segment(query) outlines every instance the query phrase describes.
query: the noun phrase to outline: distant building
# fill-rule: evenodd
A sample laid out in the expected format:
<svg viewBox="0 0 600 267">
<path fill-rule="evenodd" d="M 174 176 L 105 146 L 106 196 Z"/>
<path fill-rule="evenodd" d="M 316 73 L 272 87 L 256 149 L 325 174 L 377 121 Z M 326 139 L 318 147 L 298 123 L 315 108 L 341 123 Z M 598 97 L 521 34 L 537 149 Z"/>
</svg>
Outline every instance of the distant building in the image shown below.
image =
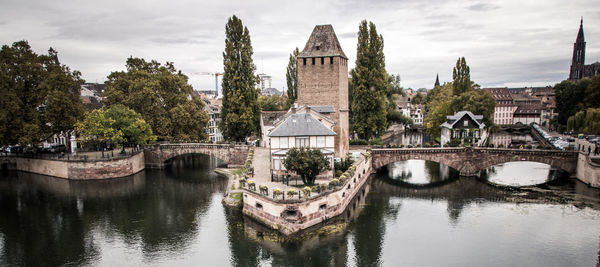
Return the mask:
<svg viewBox="0 0 600 267">
<path fill-rule="evenodd" d="M 403 114 L 404 116 L 412 119 L 414 125 L 423 125 L 424 119 L 424 105 L 420 104 L 412 104 L 411 102 L 414 97 L 419 93 L 424 97 L 426 96 L 427 92 L 416 92 L 411 89 L 405 91 L 405 95 L 403 96 L 400 95 L 395 101 L 396 106 L 396 110 Z"/>
<path fill-rule="evenodd" d="M 84 105 L 88 110 L 97 109 L 102 107 L 101 101 L 102 99 L 102 95 L 105 89 L 105 84 L 93 83 L 83 83 L 80 88 L 80 96 L 81 100 Z"/>
<path fill-rule="evenodd" d="M 496 104 L 493 115 L 493 120 L 494 124 L 501 125 L 508 125 L 513 124 L 513 114 L 517 109 L 517 105 L 515 105 L 511 96 L 510 92 L 508 88 L 485 88 L 484 90 L 490 93 L 493 97 L 496 102 Z"/>
<path fill-rule="evenodd" d="M 284 116 L 287 112 L 288 111 L 262 111 L 261 114 L 260 122 L 261 136 L 260 146 L 263 147 L 269 147 L 269 140 L 268 135 L 273 128 L 275 124 L 276 120 L 277 121 Z"/>
<path fill-rule="evenodd" d="M 272 88 L 272 76 L 262 73 L 260 74 L 258 74 L 259 79 L 259 83 L 256 85 L 259 90 L 260 88 L 260 91 L 264 90 L 268 88 Z"/>
<path fill-rule="evenodd" d="M 447 120 L 441 126 L 441 145 L 445 146 L 450 143 L 470 144 L 473 146 L 480 146 L 487 137 L 487 133 L 483 121 L 483 115 L 475 115 L 469 111 L 460 111 L 453 115 L 447 116 Z"/>
<path fill-rule="evenodd" d="M 266 96 L 270 97 L 274 95 L 276 95 L 283 96 L 283 92 L 282 92 L 275 88 L 266 88 L 262 90 L 260 94 L 264 96 Z"/>
<path fill-rule="evenodd" d="M 299 54 L 297 58 L 298 84 L 297 83 L 298 95 L 296 103 L 303 106 L 320 106 L 331 105 L 333 108 L 333 113 L 328 116 L 335 121 L 335 125 L 333 129 L 335 133 L 335 151 L 337 157 L 345 157 L 349 149 L 349 116 L 348 93 L 348 59 L 345 55 L 342 49 L 335 33 L 331 25 L 316 25 L 304 48 Z"/>
<path fill-rule="evenodd" d="M 600 74 L 600 62 L 596 62 L 589 65 L 585 65 L 585 52 L 586 44 L 584 36 L 583 25 L 583 19 L 581 19 L 580 26 L 573 49 L 573 54 L 572 61 L 570 69 L 569 80 L 580 80 L 585 77 L 591 77 L 595 75 Z"/>
<path fill-rule="evenodd" d="M 205 103 L 205 110 L 209 116 L 209 121 L 207 126 L 206 131 L 208 138 L 211 143 L 217 143 L 223 141 L 223 137 L 221 132 L 218 126 L 220 122 L 220 111 L 221 107 L 220 105 L 216 105 L 212 103 L 207 99 L 202 99 Z"/>
</svg>

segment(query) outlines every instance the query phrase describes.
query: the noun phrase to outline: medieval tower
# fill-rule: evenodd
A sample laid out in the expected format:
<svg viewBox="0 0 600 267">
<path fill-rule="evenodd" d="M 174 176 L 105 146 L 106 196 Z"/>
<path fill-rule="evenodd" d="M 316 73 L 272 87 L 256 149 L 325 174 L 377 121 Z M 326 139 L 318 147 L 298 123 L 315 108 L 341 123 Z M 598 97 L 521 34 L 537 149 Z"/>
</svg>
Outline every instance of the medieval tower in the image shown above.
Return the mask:
<svg viewBox="0 0 600 267">
<path fill-rule="evenodd" d="M 348 59 L 344 53 L 340 45 L 336 35 L 331 25 L 316 25 L 304 48 L 298 56 L 297 68 L 298 78 L 297 88 L 298 92 L 297 104 L 311 106 L 333 106 L 334 112 L 328 115 L 336 122 L 333 130 L 336 132 L 335 141 L 335 150 L 336 157 L 345 157 L 349 149 L 349 116 L 348 93 Z"/>
</svg>

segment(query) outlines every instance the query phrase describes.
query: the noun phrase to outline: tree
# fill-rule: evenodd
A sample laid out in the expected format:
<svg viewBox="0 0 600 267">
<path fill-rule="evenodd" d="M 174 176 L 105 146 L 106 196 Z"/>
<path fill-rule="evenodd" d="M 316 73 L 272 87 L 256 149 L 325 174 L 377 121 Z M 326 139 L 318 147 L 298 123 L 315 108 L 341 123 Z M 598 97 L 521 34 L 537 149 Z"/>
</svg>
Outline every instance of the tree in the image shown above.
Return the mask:
<svg viewBox="0 0 600 267">
<path fill-rule="evenodd" d="M 289 108 L 288 103 L 284 97 L 277 95 L 273 95 L 271 96 L 259 96 L 258 100 L 258 104 L 260 108 L 260 110 L 265 111 L 283 111 L 288 109 Z"/>
<path fill-rule="evenodd" d="M 129 57 L 126 62 L 126 71 L 113 72 L 108 76 L 107 87 L 103 95 L 104 99 L 103 103 L 107 106 L 121 104 L 139 113 L 142 117 L 151 127 L 153 132 L 157 135 L 159 140 L 193 141 L 206 139 L 205 128 L 209 119 L 207 114 L 204 110 L 204 103 L 199 97 L 194 95 L 192 86 L 188 84 L 188 77 L 177 70 L 172 62 L 167 62 L 163 65 L 154 60 L 148 62 L 141 58 Z"/>
<path fill-rule="evenodd" d="M 457 60 L 456 65 L 453 70 L 453 90 L 454 88 L 453 95 L 459 95 L 471 89 L 472 87 L 471 85 L 472 83 L 470 79 L 470 69 L 466 62 L 465 58 L 463 56 Z"/>
<path fill-rule="evenodd" d="M 416 92 L 418 93 L 411 99 L 411 104 L 415 105 L 424 104 L 425 102 L 425 98 L 420 92 Z"/>
<path fill-rule="evenodd" d="M 260 111 L 258 104 L 258 93 L 255 87 L 256 79 L 254 72 L 256 68 L 252 59 L 253 51 L 248 29 L 243 25 L 241 20 L 234 15 L 227 21 L 226 28 L 225 51 L 223 52 L 224 72 L 222 81 L 223 95 L 223 106 L 221 110 L 221 122 L 219 126 L 225 139 L 230 140 L 243 141 L 246 137 L 258 133 Z"/>
<path fill-rule="evenodd" d="M 567 124 L 567 130 L 573 130 L 577 132 L 581 132 L 591 134 L 600 134 L 600 108 L 588 108 L 578 112 L 574 115 L 569 118 Z"/>
<path fill-rule="evenodd" d="M 561 125 L 567 125 L 567 120 L 581 109 L 579 104 L 585 97 L 585 89 L 589 79 L 584 79 L 579 82 L 576 82 L 568 80 L 563 81 L 559 83 L 554 86 L 556 102 L 556 111 L 558 114 L 558 123 Z"/>
<path fill-rule="evenodd" d="M 61 131 L 71 130 L 78 119 L 83 116 L 84 108 L 80 98 L 80 87 L 83 82 L 78 71 L 71 71 L 69 67 L 60 63 L 57 51 L 51 48 L 48 51 L 48 55 L 38 55 L 33 52 L 27 41 L 20 41 L 12 44 L 12 46 L 3 45 L 0 51 L 0 144 L 14 144 L 19 143 L 23 145 L 31 144 L 34 149 L 38 148 L 38 143 L 52 135 Z"/>
<path fill-rule="evenodd" d="M 316 177 L 316 176 L 322 172 L 331 168 L 329 160 L 327 159 L 319 149 L 312 149 L 303 147 L 299 148 L 293 147 L 287 153 L 284 165 L 287 170 L 294 171 L 301 176 L 303 183 L 307 185 L 313 185 Z"/>
<path fill-rule="evenodd" d="M 289 61 L 287 68 L 286 77 L 287 84 L 288 90 L 287 88 L 288 106 L 293 105 L 297 98 L 297 57 L 299 53 L 299 49 L 296 47 L 294 51 L 290 54 Z"/>
<path fill-rule="evenodd" d="M 143 119 L 141 115 L 121 104 L 116 104 L 107 109 L 98 109 L 90 111 L 86 114 L 84 119 L 76 124 L 76 129 L 79 134 L 82 141 L 87 142 L 95 140 L 102 142 L 109 141 L 117 146 L 130 142 L 137 144 L 145 144 L 154 142 L 157 138 L 152 133 L 150 125 Z"/>
<path fill-rule="evenodd" d="M 382 135 L 387 126 L 387 121 L 388 101 L 386 97 L 389 92 L 390 81 L 387 73 L 385 69 L 385 57 L 383 53 L 383 37 L 377 33 L 375 25 L 371 22 L 367 25 L 367 21 L 363 20 L 359 26 L 357 52 L 356 64 L 355 68 L 350 71 L 352 82 L 352 90 L 351 121 L 353 130 L 363 139 L 368 139 Z"/>
</svg>

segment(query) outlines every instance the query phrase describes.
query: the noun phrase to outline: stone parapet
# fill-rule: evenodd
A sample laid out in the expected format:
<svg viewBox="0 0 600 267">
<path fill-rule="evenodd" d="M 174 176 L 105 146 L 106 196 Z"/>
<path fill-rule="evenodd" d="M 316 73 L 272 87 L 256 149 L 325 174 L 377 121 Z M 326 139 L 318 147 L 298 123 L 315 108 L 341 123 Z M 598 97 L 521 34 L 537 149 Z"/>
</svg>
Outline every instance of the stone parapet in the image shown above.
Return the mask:
<svg viewBox="0 0 600 267">
<path fill-rule="evenodd" d="M 352 176 L 339 186 L 316 195 L 302 197 L 300 189 L 296 197 L 284 199 L 280 198 L 274 198 L 272 192 L 265 194 L 257 189 L 255 190 L 244 188 L 243 203 L 243 213 L 271 228 L 277 230 L 286 235 L 289 235 L 323 222 L 338 215 L 342 214 L 354 197 L 366 197 L 362 191 L 365 184 L 371 174 L 372 158 L 361 154 L 361 158 L 356 162 Z"/>
</svg>

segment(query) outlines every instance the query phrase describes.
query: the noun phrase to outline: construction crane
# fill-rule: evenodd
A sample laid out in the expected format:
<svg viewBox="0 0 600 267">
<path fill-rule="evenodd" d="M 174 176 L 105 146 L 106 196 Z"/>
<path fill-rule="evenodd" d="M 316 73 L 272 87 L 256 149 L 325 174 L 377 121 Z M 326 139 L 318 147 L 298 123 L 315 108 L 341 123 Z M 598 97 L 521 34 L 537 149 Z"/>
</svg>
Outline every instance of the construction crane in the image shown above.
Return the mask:
<svg viewBox="0 0 600 267">
<path fill-rule="evenodd" d="M 214 73 L 210 72 L 196 72 L 191 74 L 200 75 L 207 75 L 214 76 L 215 78 L 215 96 L 218 97 L 218 77 L 223 75 L 223 73 L 217 72 Z"/>
</svg>

